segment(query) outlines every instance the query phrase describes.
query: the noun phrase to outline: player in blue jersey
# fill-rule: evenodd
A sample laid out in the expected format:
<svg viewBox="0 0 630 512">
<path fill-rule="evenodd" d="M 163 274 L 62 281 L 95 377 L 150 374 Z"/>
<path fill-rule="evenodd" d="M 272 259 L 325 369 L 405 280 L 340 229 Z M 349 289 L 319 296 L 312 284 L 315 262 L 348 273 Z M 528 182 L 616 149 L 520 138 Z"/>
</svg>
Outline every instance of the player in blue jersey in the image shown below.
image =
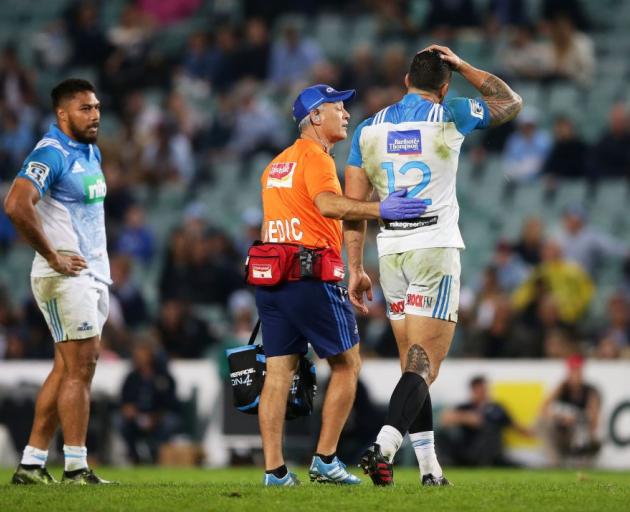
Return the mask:
<svg viewBox="0 0 630 512">
<path fill-rule="evenodd" d="M 427 206 L 426 212 L 417 218 L 403 221 L 383 221 L 377 239 L 381 284 L 387 303 L 387 312 L 397 342 L 403 373 L 390 400 L 388 415 L 374 445 L 362 458 L 361 464 L 376 485 L 391 485 L 393 481 L 392 460 L 408 431 L 418 460 L 423 485 L 448 485 L 435 455 L 431 404 L 429 390 L 449 349 L 456 323 L 459 298 L 460 251 L 465 247 L 458 227 L 459 209 L 455 192 L 457 166 L 461 146 L 465 137 L 473 130 L 501 124 L 515 117 L 522 107 L 522 99 L 496 76 L 473 67 L 445 47 L 434 45 L 415 55 L 405 79 L 408 92 L 401 101 L 385 108 L 359 125 L 354 135 L 346 169 L 346 196 L 364 201 L 375 191 L 381 200 L 391 195 L 407 192 L 407 196 L 421 198 Z M 363 294 L 371 298 L 371 283 L 362 266 L 365 221 L 344 222 L 344 233 L 349 263 L 349 292 L 352 303 L 360 310 L 366 311 Z M 480 92 L 481 97 L 445 99 L 453 70 L 457 72 Z"/>
<path fill-rule="evenodd" d="M 51 93 L 56 120 L 26 159 L 5 200 L 5 211 L 20 233 L 36 252 L 31 271 L 31 283 L 34 296 L 55 341 L 55 356 L 52 370 L 43 385 L 36 401 L 33 427 L 20 464 L 12 479 L 13 484 L 49 484 L 57 482 L 46 470 L 47 448 L 59 423 L 63 431 L 65 466 L 63 482 L 78 484 L 95 484 L 110 483 L 98 477 L 88 468 L 86 442 L 89 414 L 90 388 L 99 352 L 100 334 L 108 314 L 109 263 L 107 254 L 103 202 L 107 191 L 101 167 L 101 154 L 96 144 L 100 118 L 100 105 L 91 82 L 79 79 L 67 79 L 56 86 Z"/>
</svg>

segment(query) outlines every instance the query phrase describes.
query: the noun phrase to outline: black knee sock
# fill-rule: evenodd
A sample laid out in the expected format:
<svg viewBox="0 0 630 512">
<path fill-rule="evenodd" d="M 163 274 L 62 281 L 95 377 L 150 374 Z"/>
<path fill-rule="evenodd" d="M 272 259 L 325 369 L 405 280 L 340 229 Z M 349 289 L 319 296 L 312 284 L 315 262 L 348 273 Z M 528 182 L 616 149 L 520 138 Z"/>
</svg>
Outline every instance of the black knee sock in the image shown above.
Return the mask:
<svg viewBox="0 0 630 512">
<path fill-rule="evenodd" d="M 390 400 L 388 412 L 385 424 L 393 426 L 404 436 L 415 418 L 419 415 L 429 391 L 426 382 L 421 376 L 416 373 L 406 371 L 402 375 L 394 391 Z"/>
<path fill-rule="evenodd" d="M 415 419 L 412 422 L 409 428 L 409 434 L 414 433 L 432 431 L 433 429 L 433 415 L 431 398 L 429 393 L 427 393 L 426 398 L 423 405 Z"/>
</svg>

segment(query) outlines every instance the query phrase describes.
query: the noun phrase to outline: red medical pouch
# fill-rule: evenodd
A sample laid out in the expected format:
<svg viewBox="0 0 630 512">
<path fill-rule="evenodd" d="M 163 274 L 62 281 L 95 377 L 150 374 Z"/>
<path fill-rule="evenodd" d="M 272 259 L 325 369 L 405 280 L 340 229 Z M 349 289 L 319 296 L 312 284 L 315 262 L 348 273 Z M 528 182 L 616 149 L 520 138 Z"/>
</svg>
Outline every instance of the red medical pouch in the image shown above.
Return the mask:
<svg viewBox="0 0 630 512">
<path fill-rule="evenodd" d="M 297 254 L 299 253 L 301 246 L 288 244 L 266 243 L 256 243 L 248 249 L 248 256 L 246 264 L 246 282 L 251 285 L 258 286 L 274 286 L 289 280 L 296 280 L 300 279 Z"/>
<path fill-rule="evenodd" d="M 316 258 L 314 268 L 314 275 L 321 280 L 327 282 L 335 282 L 342 281 L 345 276 L 345 266 L 342 258 L 333 248 L 326 248 L 321 250 L 316 250 Z"/>
</svg>

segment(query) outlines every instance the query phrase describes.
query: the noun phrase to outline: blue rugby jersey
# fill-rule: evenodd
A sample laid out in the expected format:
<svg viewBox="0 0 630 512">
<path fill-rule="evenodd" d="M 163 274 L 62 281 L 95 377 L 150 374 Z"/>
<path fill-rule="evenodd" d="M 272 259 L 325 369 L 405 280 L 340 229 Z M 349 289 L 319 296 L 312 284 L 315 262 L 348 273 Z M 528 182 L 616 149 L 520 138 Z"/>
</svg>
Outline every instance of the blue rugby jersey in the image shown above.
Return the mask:
<svg viewBox="0 0 630 512">
<path fill-rule="evenodd" d="M 40 193 L 41 199 L 36 205 L 46 235 L 56 251 L 80 254 L 85 258 L 89 268 L 85 272 L 93 275 L 98 279 L 109 282 L 110 271 L 107 252 L 103 202 L 105 198 L 107 189 L 101 167 L 101 153 L 96 145 L 76 142 L 63 133 L 56 124 L 52 124 L 47 132 L 27 157 L 17 177 L 27 179 L 32 182 Z M 36 253 L 32 267 L 31 276 L 44 277 L 59 275 L 48 264 L 42 256 Z"/>
<path fill-rule="evenodd" d="M 379 255 L 393 254 L 421 248 L 450 247 L 463 248 L 464 244 L 458 227 L 459 209 L 455 191 L 456 177 L 460 148 L 466 135 L 475 129 L 488 127 L 490 120 L 488 108 L 483 99 L 456 98 L 440 103 L 432 102 L 415 93 L 408 93 L 400 102 L 390 105 L 361 123 L 354 133 L 347 165 L 363 168 L 381 201 L 394 191 L 406 188 L 409 196 L 424 199 L 429 205 L 425 214 L 420 218 L 407 221 L 381 222 L 381 231 L 377 237 Z"/>
</svg>

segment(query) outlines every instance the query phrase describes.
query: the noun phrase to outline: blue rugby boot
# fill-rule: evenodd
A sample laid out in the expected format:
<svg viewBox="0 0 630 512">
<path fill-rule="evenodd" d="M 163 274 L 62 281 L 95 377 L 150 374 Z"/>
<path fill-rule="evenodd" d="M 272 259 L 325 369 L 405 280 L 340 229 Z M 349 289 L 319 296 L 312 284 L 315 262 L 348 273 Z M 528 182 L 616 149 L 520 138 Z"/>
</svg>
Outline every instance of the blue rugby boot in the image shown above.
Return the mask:
<svg viewBox="0 0 630 512">
<path fill-rule="evenodd" d="M 346 465 L 335 456 L 331 463 L 327 464 L 317 455 L 313 457 L 311 465 L 309 469 L 309 476 L 311 481 L 322 483 L 327 483 L 353 485 L 360 484 L 361 480 L 357 477 L 346 470 Z"/>
<path fill-rule="evenodd" d="M 270 473 L 265 473 L 263 480 L 263 486 L 297 486 L 301 484 L 297 477 L 295 473 L 288 472 L 283 478 L 279 478 L 274 475 Z"/>
</svg>

